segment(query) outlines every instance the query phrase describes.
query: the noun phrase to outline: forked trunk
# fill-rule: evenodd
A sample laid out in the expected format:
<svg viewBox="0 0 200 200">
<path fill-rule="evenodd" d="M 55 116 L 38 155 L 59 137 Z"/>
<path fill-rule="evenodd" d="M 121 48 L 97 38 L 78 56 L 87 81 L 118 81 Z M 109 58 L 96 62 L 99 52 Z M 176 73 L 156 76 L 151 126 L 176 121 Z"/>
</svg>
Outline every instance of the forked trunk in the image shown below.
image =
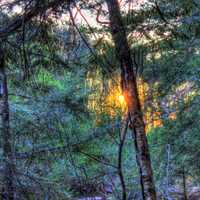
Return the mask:
<svg viewBox="0 0 200 200">
<path fill-rule="evenodd" d="M 116 48 L 116 52 L 121 65 L 121 72 L 122 90 L 128 106 L 129 115 L 130 119 L 130 124 L 132 128 L 134 136 L 135 145 L 136 153 L 136 157 L 140 172 L 142 192 L 144 200 L 156 200 L 156 194 L 152 171 L 150 158 L 147 140 L 145 130 L 145 126 L 142 113 L 138 95 L 136 80 L 135 75 L 133 69 L 133 62 L 131 57 L 130 50 L 127 39 L 125 28 L 123 25 L 122 19 L 118 2 L 118 0 L 106 0 L 108 6 L 110 21 L 110 26 L 112 35 Z"/>
</svg>

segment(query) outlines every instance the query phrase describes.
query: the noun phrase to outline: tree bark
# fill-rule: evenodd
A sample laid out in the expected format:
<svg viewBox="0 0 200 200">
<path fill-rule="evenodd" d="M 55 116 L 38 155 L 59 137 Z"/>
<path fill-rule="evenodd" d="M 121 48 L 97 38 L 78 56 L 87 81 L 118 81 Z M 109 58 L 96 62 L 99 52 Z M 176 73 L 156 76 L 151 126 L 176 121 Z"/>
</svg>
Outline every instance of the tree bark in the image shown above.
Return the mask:
<svg viewBox="0 0 200 200">
<path fill-rule="evenodd" d="M 4 53 L 0 46 L 0 107 L 1 125 L 1 129 L 3 144 L 3 156 L 5 165 L 4 166 L 4 182 L 2 192 L 2 200 L 15 200 L 15 195 L 16 195 L 15 191 L 14 178 L 15 165 L 14 164 L 14 156 L 13 151 L 12 136 L 10 131 L 9 118 L 9 109 L 8 96 L 7 81 L 7 77 L 5 71 L 5 64 Z"/>
<path fill-rule="evenodd" d="M 136 157 L 137 163 L 139 167 L 141 184 L 142 190 L 143 200 L 156 200 L 156 194 L 155 187 L 154 183 L 150 157 L 146 135 L 145 130 L 145 125 L 143 120 L 143 116 L 139 99 L 138 94 L 136 79 L 133 69 L 133 61 L 131 57 L 130 50 L 127 39 L 125 28 L 123 24 L 121 15 L 119 5 L 117 0 L 106 0 L 109 12 L 110 24 L 111 31 L 116 50 L 117 55 L 120 62 L 121 68 L 121 75 L 122 89 L 128 108 L 130 120 L 130 124 L 134 135 L 134 139 L 136 152 Z"/>
</svg>

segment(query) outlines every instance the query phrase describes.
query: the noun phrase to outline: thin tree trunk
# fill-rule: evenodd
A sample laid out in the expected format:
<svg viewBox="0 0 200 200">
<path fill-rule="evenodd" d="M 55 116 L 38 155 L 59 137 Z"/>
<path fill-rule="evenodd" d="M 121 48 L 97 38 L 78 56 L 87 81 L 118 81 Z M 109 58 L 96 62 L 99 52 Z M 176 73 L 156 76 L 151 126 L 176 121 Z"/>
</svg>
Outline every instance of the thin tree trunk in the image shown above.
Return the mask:
<svg viewBox="0 0 200 200">
<path fill-rule="evenodd" d="M 14 169 L 15 169 L 13 152 L 12 148 L 12 136 L 10 132 L 9 117 L 9 113 L 8 94 L 7 83 L 7 79 L 5 71 L 5 62 L 3 52 L 3 51 L 0 47 L 0 107 L 1 125 L 1 129 L 3 144 L 3 156 L 5 165 L 4 166 L 4 183 L 2 191 L 2 200 L 15 200 L 15 196 L 14 175 Z"/>
<path fill-rule="evenodd" d="M 182 173 L 183 179 L 183 190 L 184 200 L 188 200 L 187 189 L 186 178 L 185 169 L 183 166 L 183 173 L 182 171 L 183 175 Z"/>
<path fill-rule="evenodd" d="M 166 188 L 167 199 L 171 199 L 170 196 L 169 191 L 170 179 L 169 181 L 170 177 L 168 176 L 170 176 L 169 172 L 170 174 L 170 157 L 171 151 L 170 144 L 167 144 L 166 148 L 167 152 L 167 159 L 166 174 L 166 182 L 167 190 Z"/>
<path fill-rule="evenodd" d="M 126 116 L 124 120 L 122 122 L 122 127 L 120 131 L 120 140 L 118 150 L 118 174 L 120 179 L 122 190 L 122 200 L 126 200 L 127 198 L 127 193 L 125 181 L 123 171 L 123 150 L 126 137 L 128 126 L 128 116 Z"/>
<path fill-rule="evenodd" d="M 153 179 L 153 174 L 151 166 L 150 156 L 148 146 L 145 130 L 145 126 L 142 113 L 138 95 L 136 80 L 135 75 L 133 69 L 133 62 L 130 53 L 130 48 L 129 48 L 125 29 L 123 25 L 122 19 L 118 2 L 117 0 L 106 0 L 108 6 L 110 21 L 110 26 L 112 35 L 116 48 L 116 52 L 121 65 L 121 75 L 122 87 L 123 93 L 127 103 L 130 119 L 130 124 L 132 128 L 134 135 L 135 141 L 136 157 L 140 172 L 142 192 L 144 200 L 156 200 L 156 194 L 155 187 Z"/>
</svg>

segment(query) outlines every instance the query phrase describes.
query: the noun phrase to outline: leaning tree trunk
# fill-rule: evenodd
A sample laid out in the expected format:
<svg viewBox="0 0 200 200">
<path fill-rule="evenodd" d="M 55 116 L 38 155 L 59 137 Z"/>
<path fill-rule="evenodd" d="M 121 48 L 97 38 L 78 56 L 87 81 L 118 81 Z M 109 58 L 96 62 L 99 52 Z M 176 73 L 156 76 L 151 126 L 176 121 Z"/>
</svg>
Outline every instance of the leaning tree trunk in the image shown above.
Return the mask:
<svg viewBox="0 0 200 200">
<path fill-rule="evenodd" d="M 142 113 L 138 95 L 137 86 L 135 75 L 133 69 L 133 61 L 131 57 L 130 50 L 127 39 L 125 28 L 123 25 L 122 19 L 118 2 L 118 0 L 106 0 L 108 6 L 110 21 L 110 26 L 113 39 L 115 44 L 116 50 L 117 55 L 121 65 L 121 72 L 122 90 L 128 106 L 129 115 L 130 119 L 130 124 L 132 128 L 134 136 L 135 141 L 136 157 L 139 168 L 141 180 L 141 184 L 143 197 L 144 200 L 156 200 L 156 194 L 151 165 L 150 157 L 146 135 L 145 130 L 145 126 Z"/>
<path fill-rule="evenodd" d="M 12 148 L 12 136 L 10 132 L 9 117 L 9 113 L 8 94 L 7 83 L 7 79 L 5 71 L 5 62 L 4 58 L 3 51 L 4 50 L 0 49 L 0 106 L 1 126 L 1 135 L 3 143 L 3 150 L 4 168 L 4 181 L 2 191 L 2 200 L 15 200 L 15 196 L 14 175 L 15 167 L 14 162 L 14 157 Z"/>
</svg>

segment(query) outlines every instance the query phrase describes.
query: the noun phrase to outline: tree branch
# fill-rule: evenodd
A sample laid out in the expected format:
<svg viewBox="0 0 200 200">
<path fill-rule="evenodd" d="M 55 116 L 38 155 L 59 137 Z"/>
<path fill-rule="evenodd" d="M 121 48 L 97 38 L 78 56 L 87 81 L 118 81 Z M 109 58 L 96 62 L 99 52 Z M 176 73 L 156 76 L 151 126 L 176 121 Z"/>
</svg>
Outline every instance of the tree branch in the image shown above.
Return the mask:
<svg viewBox="0 0 200 200">
<path fill-rule="evenodd" d="M 54 10 L 58 7 L 65 3 L 70 3 L 70 0 L 53 0 L 55 1 L 51 1 L 46 5 L 39 3 L 38 3 L 33 7 L 29 8 L 29 11 L 28 11 L 23 15 L 18 16 L 9 24 L 5 27 L 1 27 L 0 30 L 0 38 L 6 39 L 5 38 L 12 34 L 23 26 L 23 24 L 29 21 L 33 18 L 39 15 L 43 15 L 48 9 Z"/>
</svg>

